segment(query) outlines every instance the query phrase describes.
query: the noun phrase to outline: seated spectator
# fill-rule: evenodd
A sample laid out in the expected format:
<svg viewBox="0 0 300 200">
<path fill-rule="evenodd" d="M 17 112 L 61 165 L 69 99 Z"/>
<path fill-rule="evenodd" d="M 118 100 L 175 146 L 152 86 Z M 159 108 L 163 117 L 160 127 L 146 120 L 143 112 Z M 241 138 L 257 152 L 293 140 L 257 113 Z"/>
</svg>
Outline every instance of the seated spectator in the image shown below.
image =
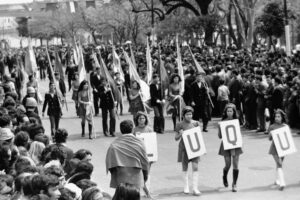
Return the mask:
<svg viewBox="0 0 300 200">
<path fill-rule="evenodd" d="M 116 189 L 113 199 L 114 200 L 140 200 L 140 194 L 139 189 L 134 186 L 134 185 L 126 183 L 120 183 Z"/>
</svg>

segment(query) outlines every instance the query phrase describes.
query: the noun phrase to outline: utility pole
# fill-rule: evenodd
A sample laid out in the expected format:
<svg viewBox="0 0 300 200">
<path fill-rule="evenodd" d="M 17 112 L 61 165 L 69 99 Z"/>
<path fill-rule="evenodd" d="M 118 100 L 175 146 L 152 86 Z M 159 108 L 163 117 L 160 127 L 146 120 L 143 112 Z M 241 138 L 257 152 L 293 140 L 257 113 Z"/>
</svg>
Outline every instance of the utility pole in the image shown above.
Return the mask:
<svg viewBox="0 0 300 200">
<path fill-rule="evenodd" d="M 286 52 L 287 56 L 291 56 L 291 49 L 290 34 L 290 29 L 288 21 L 287 5 L 287 0 L 284 0 L 284 6 L 285 22 L 285 31 L 286 47 Z"/>
</svg>

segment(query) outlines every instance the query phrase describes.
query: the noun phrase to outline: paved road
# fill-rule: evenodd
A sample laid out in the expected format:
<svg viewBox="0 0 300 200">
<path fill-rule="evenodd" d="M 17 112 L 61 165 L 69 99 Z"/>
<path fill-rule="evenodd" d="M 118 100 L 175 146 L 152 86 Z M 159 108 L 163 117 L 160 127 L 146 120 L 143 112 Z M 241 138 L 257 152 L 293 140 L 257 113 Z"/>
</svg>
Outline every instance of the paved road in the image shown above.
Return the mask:
<svg viewBox="0 0 300 200">
<path fill-rule="evenodd" d="M 239 200 L 243 199 L 248 200 L 252 199 L 261 200 L 271 199 L 274 200 L 281 200 L 285 199 L 292 200 L 300 200 L 300 153 L 296 153 L 287 157 L 284 163 L 284 169 L 287 186 L 282 193 L 272 186 L 275 176 L 275 164 L 272 158 L 268 153 L 270 143 L 266 135 L 247 131 L 243 131 L 244 154 L 240 158 L 240 176 L 238 182 L 238 193 L 231 193 L 230 188 L 226 189 L 222 186 L 222 171 L 224 163 L 223 158 L 217 155 L 220 143 L 220 141 L 217 136 L 217 130 L 216 126 L 218 118 L 209 123 L 208 133 L 204 133 L 204 139 L 206 143 L 207 154 L 201 158 L 199 166 L 199 188 L 202 193 L 201 197 L 194 197 L 190 195 L 184 195 L 182 191 L 181 164 L 176 162 L 177 156 L 178 143 L 174 139 L 173 125 L 170 118 L 166 116 L 166 133 L 162 135 L 158 135 L 158 143 L 159 161 L 152 166 L 151 177 L 152 191 L 156 199 L 174 200 L 187 199 L 185 200 L 200 198 L 204 200 L 228 200 Z M 71 93 L 67 95 L 69 111 L 64 108 L 64 113 L 60 127 L 68 129 L 69 137 L 67 145 L 75 151 L 81 148 L 86 148 L 92 151 L 93 157 L 94 172 L 92 178 L 103 189 L 113 195 L 113 190 L 109 188 L 110 175 L 106 174 L 105 163 L 105 157 L 107 148 L 114 138 L 108 137 L 104 137 L 102 133 L 101 117 L 95 117 L 95 130 L 97 134 L 97 139 L 91 140 L 87 138 L 80 138 L 81 130 L 80 119 L 75 116 L 74 105 L 70 100 Z M 117 119 L 117 135 L 119 135 L 119 121 L 126 119 L 132 119 L 132 115 L 126 114 Z M 43 122 L 44 126 L 48 135 L 50 134 L 50 126 L 48 118 L 44 117 Z M 296 145 L 300 150 L 300 136 L 293 133 Z M 41 82 L 41 91 L 45 92 L 49 82 Z M 229 176 L 229 182 L 231 183 L 232 177 L 230 171 Z M 128 105 L 126 102 L 124 111 L 128 110 Z M 153 112 L 150 119 L 153 123 Z"/>
</svg>

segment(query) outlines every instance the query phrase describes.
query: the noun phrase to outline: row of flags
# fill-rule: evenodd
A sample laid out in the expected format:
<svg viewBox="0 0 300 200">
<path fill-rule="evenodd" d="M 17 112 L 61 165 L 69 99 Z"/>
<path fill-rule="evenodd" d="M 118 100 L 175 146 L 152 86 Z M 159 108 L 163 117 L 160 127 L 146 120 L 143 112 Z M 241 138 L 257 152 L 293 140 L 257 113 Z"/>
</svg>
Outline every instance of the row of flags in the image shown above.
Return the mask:
<svg viewBox="0 0 300 200">
<path fill-rule="evenodd" d="M 123 54 L 126 61 L 129 67 L 130 80 L 136 80 L 139 84 L 141 88 L 141 97 L 144 102 L 148 101 L 150 99 L 150 95 L 149 86 L 152 80 L 153 68 L 151 55 L 151 51 L 148 38 L 147 39 L 146 53 L 147 69 L 147 73 L 146 82 L 141 79 L 137 71 L 137 67 L 135 63 L 134 54 L 130 44 L 130 48 L 131 58 L 128 54 L 123 48 Z M 94 52 L 93 57 L 97 67 L 100 67 L 101 71 L 101 75 L 106 78 L 112 90 L 114 97 L 117 102 L 121 102 L 122 98 L 120 93 L 113 78 L 109 72 L 107 67 L 101 55 L 100 56 L 99 60 Z M 84 63 L 83 50 L 81 45 L 77 45 L 75 39 L 72 40 L 74 61 L 77 66 L 78 64 L 79 82 L 85 80 L 89 81 L 89 78 L 85 69 Z M 27 74 L 31 74 L 37 70 L 37 66 L 34 52 L 30 40 L 29 44 L 25 59 L 25 71 Z M 181 90 L 181 94 L 183 94 L 185 81 L 184 72 L 182 64 L 181 49 L 179 44 L 178 35 L 176 37 L 177 61 L 178 69 L 178 73 L 181 79 L 180 86 Z M 159 73 L 162 87 L 162 91 L 168 90 L 169 79 L 168 75 L 164 66 L 164 62 L 161 58 L 161 51 L 159 47 L 159 69 L 158 73 Z M 121 64 L 120 58 L 116 51 L 115 47 L 112 45 L 112 52 L 113 68 L 114 72 L 119 72 L 121 80 L 124 81 L 125 79 Z M 54 70 L 60 73 L 60 78 L 64 80 L 63 66 L 57 51 L 55 51 L 55 65 Z M 205 74 L 203 69 L 195 58 L 194 54 L 192 52 L 190 47 L 188 46 L 191 55 L 198 72 Z M 52 71 L 50 71 L 53 78 L 54 78 L 54 73 L 52 67 L 50 67 Z M 49 54 L 48 56 L 49 62 L 50 62 Z"/>
</svg>

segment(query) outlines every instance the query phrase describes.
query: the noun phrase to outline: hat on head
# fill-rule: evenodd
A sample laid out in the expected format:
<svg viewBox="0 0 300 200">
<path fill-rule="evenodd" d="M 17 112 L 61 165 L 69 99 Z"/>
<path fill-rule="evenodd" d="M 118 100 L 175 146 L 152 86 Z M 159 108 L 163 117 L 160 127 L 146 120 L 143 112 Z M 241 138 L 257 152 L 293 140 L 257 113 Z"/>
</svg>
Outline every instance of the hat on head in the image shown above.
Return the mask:
<svg viewBox="0 0 300 200">
<path fill-rule="evenodd" d="M 32 87 L 27 87 L 27 94 L 34 93 L 36 93 L 35 89 Z"/>
<path fill-rule="evenodd" d="M 11 128 L 0 128 L 0 141 L 4 141 L 14 138 L 14 135 L 10 129 Z"/>
<path fill-rule="evenodd" d="M 28 99 L 27 97 L 26 103 L 26 107 L 37 107 L 37 102 L 35 98 L 31 97 L 29 97 Z"/>
</svg>

